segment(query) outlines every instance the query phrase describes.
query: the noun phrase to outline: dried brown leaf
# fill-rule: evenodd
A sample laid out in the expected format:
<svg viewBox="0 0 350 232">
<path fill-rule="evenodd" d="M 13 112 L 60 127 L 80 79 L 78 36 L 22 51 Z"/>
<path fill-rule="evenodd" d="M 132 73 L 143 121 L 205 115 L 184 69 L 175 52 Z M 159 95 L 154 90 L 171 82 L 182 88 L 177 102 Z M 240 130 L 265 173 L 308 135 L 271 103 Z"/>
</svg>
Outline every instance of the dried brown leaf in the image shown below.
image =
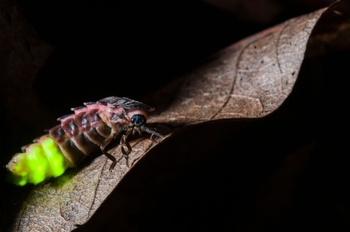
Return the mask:
<svg viewBox="0 0 350 232">
<path fill-rule="evenodd" d="M 287 21 L 279 25 L 250 37 L 225 49 L 212 58 L 213 62 L 207 64 L 170 86 L 154 96 L 155 99 L 161 99 L 165 97 L 164 109 L 156 116 L 152 118 L 152 122 L 173 123 L 185 125 L 213 120 L 231 118 L 253 118 L 266 116 L 280 106 L 291 92 L 299 72 L 309 37 L 315 24 L 325 9 Z M 170 91 L 175 88 L 175 92 Z"/>
</svg>

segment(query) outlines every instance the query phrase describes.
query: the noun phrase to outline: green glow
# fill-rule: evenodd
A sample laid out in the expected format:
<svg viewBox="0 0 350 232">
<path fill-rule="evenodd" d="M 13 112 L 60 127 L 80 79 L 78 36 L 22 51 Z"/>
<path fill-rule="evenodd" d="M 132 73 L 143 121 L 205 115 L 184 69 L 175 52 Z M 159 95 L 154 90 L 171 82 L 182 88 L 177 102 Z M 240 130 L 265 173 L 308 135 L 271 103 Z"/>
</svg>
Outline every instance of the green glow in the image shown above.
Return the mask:
<svg viewBox="0 0 350 232">
<path fill-rule="evenodd" d="M 41 138 L 40 142 L 32 144 L 26 148 L 26 152 L 17 154 L 14 156 L 7 166 L 10 171 L 16 176 L 13 180 L 15 184 L 22 186 L 26 185 L 28 183 L 38 184 L 48 178 L 53 177 L 58 177 L 64 173 L 68 166 L 68 162 L 58 146 L 52 138 L 47 136 Z"/>
</svg>

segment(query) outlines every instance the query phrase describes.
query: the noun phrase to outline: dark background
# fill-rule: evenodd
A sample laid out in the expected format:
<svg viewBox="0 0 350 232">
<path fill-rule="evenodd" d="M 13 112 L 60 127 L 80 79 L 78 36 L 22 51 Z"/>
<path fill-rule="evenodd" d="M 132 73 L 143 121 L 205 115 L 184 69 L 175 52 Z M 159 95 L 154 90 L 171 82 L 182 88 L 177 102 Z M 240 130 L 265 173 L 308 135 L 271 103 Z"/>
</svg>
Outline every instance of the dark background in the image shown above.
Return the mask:
<svg viewBox="0 0 350 232">
<path fill-rule="evenodd" d="M 162 1 L 158 0 L 142 1 L 116 1 L 108 0 L 70 1 L 66 0 L 60 1 L 30 1 L 17 0 L 23 13 L 39 34 L 43 40 L 55 46 L 56 50 L 49 58 L 37 77 L 34 86 L 45 105 L 55 111 L 61 109 L 58 113 L 66 112 L 67 108 L 79 105 L 85 101 L 91 101 L 111 95 L 124 96 L 137 99 L 159 88 L 170 80 L 190 70 L 204 58 L 216 51 L 260 30 L 267 28 L 295 16 L 310 12 L 328 5 L 330 1 L 265 1 L 265 12 L 258 11 L 253 4 L 245 6 L 246 15 L 237 15 L 238 10 L 232 12 L 228 9 L 216 7 L 197 0 Z M 256 10 L 261 14 L 261 19 L 255 15 Z"/>
</svg>

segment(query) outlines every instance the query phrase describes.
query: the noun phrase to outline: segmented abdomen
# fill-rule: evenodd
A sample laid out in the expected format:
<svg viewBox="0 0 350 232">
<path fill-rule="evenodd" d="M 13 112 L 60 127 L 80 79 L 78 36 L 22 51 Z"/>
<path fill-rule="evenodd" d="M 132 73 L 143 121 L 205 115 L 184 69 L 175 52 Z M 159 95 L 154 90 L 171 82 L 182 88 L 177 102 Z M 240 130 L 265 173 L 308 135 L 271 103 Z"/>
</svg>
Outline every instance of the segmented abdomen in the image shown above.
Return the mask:
<svg viewBox="0 0 350 232">
<path fill-rule="evenodd" d="M 49 134 L 56 142 L 65 156 L 73 166 L 77 166 L 86 157 L 98 151 L 101 144 L 109 137 L 111 133 L 114 133 L 109 122 L 111 114 L 116 114 L 113 116 L 119 118 L 119 123 L 118 128 L 119 128 L 128 123 L 121 117 L 126 112 L 120 107 L 117 115 L 115 110 L 111 111 L 107 106 L 100 104 L 91 104 L 86 107 L 74 109 L 75 114 L 59 118 L 61 124 L 49 130 Z"/>
<path fill-rule="evenodd" d="M 15 155 L 7 165 L 8 169 L 17 176 L 15 183 L 22 186 L 28 183 L 37 184 L 50 177 L 56 177 L 64 173 L 67 168 L 77 166 L 88 156 L 96 152 L 100 151 L 100 147 L 111 134 L 115 134 L 117 130 L 128 124 L 128 122 L 125 118 L 125 109 L 122 107 L 109 107 L 112 102 L 115 106 L 119 102 L 127 102 L 132 100 L 125 98 L 111 97 L 106 98 L 94 103 L 86 103 L 85 107 L 73 108 L 74 114 L 59 118 L 60 124 L 48 131 L 48 135 L 45 135 L 34 141 L 34 143 L 22 148 L 22 152 Z"/>
</svg>

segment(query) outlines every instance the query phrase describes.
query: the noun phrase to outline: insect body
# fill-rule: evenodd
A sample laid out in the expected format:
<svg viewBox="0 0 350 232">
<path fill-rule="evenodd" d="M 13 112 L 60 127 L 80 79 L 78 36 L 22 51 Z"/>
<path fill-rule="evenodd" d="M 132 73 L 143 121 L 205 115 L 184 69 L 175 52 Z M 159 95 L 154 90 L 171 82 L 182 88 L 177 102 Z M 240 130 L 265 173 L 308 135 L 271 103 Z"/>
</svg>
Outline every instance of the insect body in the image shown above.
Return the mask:
<svg viewBox="0 0 350 232">
<path fill-rule="evenodd" d="M 145 132 L 159 137 L 163 137 L 161 134 L 146 127 L 145 125 L 148 113 L 154 110 L 154 109 L 140 102 L 124 97 L 108 97 L 95 102 L 85 103 L 83 107 L 73 108 L 74 114 L 69 115 L 59 118 L 60 124 L 49 130 L 47 134 L 34 141 L 34 143 L 21 148 L 23 153 L 17 153 L 6 166 L 16 177 L 15 184 L 23 186 L 28 183 L 37 184 L 51 177 L 56 177 L 62 175 L 67 168 L 78 166 L 86 157 L 99 152 L 107 156 L 112 162 L 109 170 L 112 170 L 119 160 L 107 152 L 106 148 L 112 140 L 120 136 L 120 144 L 123 157 L 127 158 L 132 149 L 127 141 L 127 137 L 131 134 Z"/>
</svg>

